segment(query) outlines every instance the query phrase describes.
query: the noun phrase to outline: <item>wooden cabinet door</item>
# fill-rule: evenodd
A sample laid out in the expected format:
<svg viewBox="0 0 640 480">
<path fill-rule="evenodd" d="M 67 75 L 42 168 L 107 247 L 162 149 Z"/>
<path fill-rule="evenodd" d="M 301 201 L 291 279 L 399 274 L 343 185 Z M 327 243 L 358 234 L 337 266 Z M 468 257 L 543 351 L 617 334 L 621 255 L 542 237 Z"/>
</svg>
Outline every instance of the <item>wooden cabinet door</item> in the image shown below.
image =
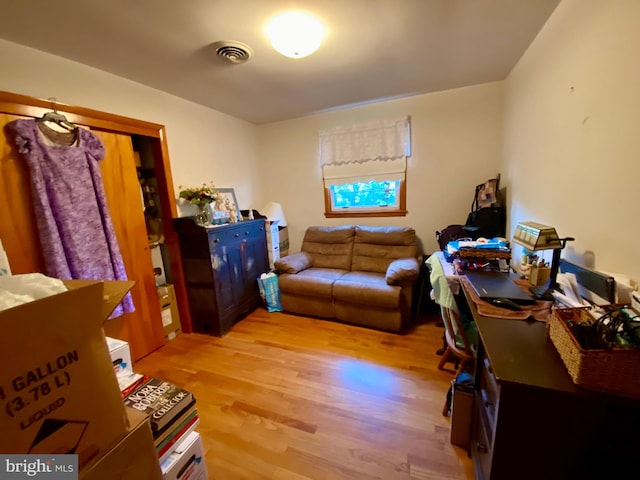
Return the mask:
<svg viewBox="0 0 640 480">
<path fill-rule="evenodd" d="M 131 139 L 128 135 L 94 131 L 105 145 L 106 157 L 100 162 L 107 199 L 116 235 L 118 239 L 128 278 L 136 282 L 132 294 L 136 311 L 105 322 L 105 333 L 129 342 L 133 359 L 138 359 L 163 345 L 165 341 L 146 230 L 133 154 Z M 37 219 L 33 207 L 29 169 L 24 159 L 7 135 L 6 124 L 23 117 L 7 114 L 0 114 L 0 126 L 2 130 L 0 137 L 0 236 L 14 274 L 45 271 L 37 227 Z"/>
<path fill-rule="evenodd" d="M 30 177 L 28 166 L 11 139 L 7 135 L 6 124 L 24 117 L 7 114 L 0 114 L 0 125 L 2 132 L 0 136 L 0 238 L 6 251 L 13 274 L 18 274 L 44 271 L 45 266 L 38 234 L 32 199 Z"/>
<path fill-rule="evenodd" d="M 252 300 L 255 306 L 255 299 L 259 298 L 259 293 L 257 283 L 257 279 L 261 274 L 269 271 L 268 255 L 266 245 L 266 230 L 263 223 L 258 226 L 253 225 L 244 232 L 245 236 L 241 250 L 242 264 L 242 270 L 245 278 L 243 284 L 243 297 Z"/>
<path fill-rule="evenodd" d="M 105 325 L 106 334 L 129 341 L 133 360 L 138 359 L 163 345 L 165 341 L 161 318 L 161 313 L 153 271 L 153 267 L 144 216 L 140 185 L 138 181 L 131 139 L 130 135 L 93 130 L 105 146 L 105 159 L 100 163 L 106 197 L 128 278 L 137 282 L 131 291 L 136 311 L 108 321 Z"/>
<path fill-rule="evenodd" d="M 209 235 L 212 264 L 212 270 L 214 278 L 215 292 L 217 302 L 219 322 L 220 335 L 226 334 L 233 324 L 236 317 L 237 306 L 242 294 L 242 270 L 240 254 L 241 241 L 237 232 L 232 228 L 224 227 L 223 231 L 214 231 Z"/>
</svg>

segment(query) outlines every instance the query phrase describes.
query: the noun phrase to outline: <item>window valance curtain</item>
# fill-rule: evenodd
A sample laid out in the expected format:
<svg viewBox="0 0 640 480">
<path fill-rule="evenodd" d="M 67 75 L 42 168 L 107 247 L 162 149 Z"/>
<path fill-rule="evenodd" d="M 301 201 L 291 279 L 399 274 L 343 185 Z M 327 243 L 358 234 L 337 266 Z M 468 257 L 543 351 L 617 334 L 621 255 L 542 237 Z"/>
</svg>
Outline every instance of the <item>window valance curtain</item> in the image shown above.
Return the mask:
<svg viewBox="0 0 640 480">
<path fill-rule="evenodd" d="M 383 119 L 344 127 L 342 126 L 319 131 L 319 153 L 321 166 L 330 165 L 338 165 L 346 163 L 361 163 L 376 160 L 392 160 L 410 156 L 410 125 L 408 117 L 397 119 Z"/>
<path fill-rule="evenodd" d="M 406 156 L 401 158 L 392 160 L 374 160 L 363 163 L 346 163 L 338 165 L 327 165 L 323 166 L 323 175 L 325 186 L 327 189 L 332 185 L 340 185 L 359 182 L 364 183 L 371 181 L 399 181 L 404 180 L 406 169 Z"/>
<path fill-rule="evenodd" d="M 410 155 L 410 125 L 408 116 L 403 118 L 379 120 L 342 127 L 338 127 L 320 131 L 319 136 L 319 155 L 322 168 L 325 187 L 330 187 L 330 185 L 372 181 L 403 180 L 406 172 L 406 157 Z"/>
</svg>

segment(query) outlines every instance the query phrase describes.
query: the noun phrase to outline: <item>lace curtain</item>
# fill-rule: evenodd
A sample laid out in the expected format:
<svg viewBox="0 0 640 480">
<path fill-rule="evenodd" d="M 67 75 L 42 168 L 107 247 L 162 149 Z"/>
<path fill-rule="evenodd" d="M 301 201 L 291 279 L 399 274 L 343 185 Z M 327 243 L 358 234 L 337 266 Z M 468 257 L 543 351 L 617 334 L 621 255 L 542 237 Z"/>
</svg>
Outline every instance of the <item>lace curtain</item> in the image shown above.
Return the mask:
<svg viewBox="0 0 640 480">
<path fill-rule="evenodd" d="M 344 127 L 337 127 L 319 131 L 319 155 L 326 187 L 337 183 L 353 183 L 359 181 L 403 180 L 406 170 L 406 157 L 411 155 L 410 121 L 408 117 L 396 119 L 386 119 L 367 122 Z"/>
</svg>

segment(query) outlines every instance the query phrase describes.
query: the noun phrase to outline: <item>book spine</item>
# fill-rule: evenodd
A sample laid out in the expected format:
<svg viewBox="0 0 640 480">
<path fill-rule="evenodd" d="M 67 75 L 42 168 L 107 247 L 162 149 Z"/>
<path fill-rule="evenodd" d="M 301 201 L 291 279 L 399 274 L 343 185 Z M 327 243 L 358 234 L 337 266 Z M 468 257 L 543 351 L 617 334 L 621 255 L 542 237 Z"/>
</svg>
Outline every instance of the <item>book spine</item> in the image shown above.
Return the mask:
<svg viewBox="0 0 640 480">
<path fill-rule="evenodd" d="M 191 431 L 195 430 L 195 428 L 199 422 L 199 416 L 194 416 L 176 435 L 168 439 L 166 443 L 160 447 L 156 447 L 156 452 L 161 462 L 165 457 L 167 453 L 170 453 L 170 449 L 175 445 Z"/>
<path fill-rule="evenodd" d="M 180 437 L 184 433 L 186 428 L 192 425 L 194 421 L 198 419 L 198 413 L 196 409 L 178 424 L 174 426 L 174 427 L 168 435 L 160 441 L 154 444 L 157 451 L 164 453 L 166 445 L 172 441 L 172 439 Z"/>
<path fill-rule="evenodd" d="M 159 429 L 178 413 L 181 411 L 180 405 L 184 405 L 190 403 L 191 399 L 191 393 L 184 390 L 179 390 L 174 396 L 168 399 L 161 399 L 160 403 L 150 416 L 151 422 L 155 429 Z"/>
<path fill-rule="evenodd" d="M 124 401 L 126 405 L 136 409 L 145 413 L 149 413 L 154 410 L 159 403 L 166 397 L 167 392 L 178 389 L 177 387 L 168 382 L 163 382 L 157 379 L 152 378 L 127 396 Z"/>
<path fill-rule="evenodd" d="M 193 398 L 191 393 L 174 385 L 169 382 L 165 382 L 152 377 L 127 396 L 124 400 L 125 405 L 136 409 L 148 415 L 150 420 L 151 426 L 154 432 L 159 430 L 171 422 L 184 407 L 192 402 Z"/>
</svg>

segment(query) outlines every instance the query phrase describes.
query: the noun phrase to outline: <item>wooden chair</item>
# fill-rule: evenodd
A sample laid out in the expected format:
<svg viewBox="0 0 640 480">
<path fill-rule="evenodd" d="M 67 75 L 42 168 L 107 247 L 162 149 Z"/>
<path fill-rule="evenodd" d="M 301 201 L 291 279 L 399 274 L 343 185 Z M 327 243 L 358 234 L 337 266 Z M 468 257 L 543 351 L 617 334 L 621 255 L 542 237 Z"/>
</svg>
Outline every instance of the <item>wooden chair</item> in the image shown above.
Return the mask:
<svg viewBox="0 0 640 480">
<path fill-rule="evenodd" d="M 445 329 L 445 336 L 446 348 L 438 365 L 438 369 L 443 370 L 446 363 L 451 355 L 455 355 L 457 367 L 456 375 L 463 371 L 468 364 L 473 363 L 475 358 L 472 346 L 466 334 L 458 312 L 448 308 L 441 306 L 441 314 Z"/>
<path fill-rule="evenodd" d="M 445 329 L 445 340 L 446 348 L 438 365 L 438 369 L 443 370 L 446 363 L 452 355 L 456 357 L 456 376 L 463 371 L 467 365 L 474 363 L 475 359 L 474 351 L 465 331 L 458 311 L 441 306 L 441 314 Z M 442 416 L 448 416 L 450 411 L 453 393 L 451 388 L 448 396 L 443 407 Z"/>
</svg>

